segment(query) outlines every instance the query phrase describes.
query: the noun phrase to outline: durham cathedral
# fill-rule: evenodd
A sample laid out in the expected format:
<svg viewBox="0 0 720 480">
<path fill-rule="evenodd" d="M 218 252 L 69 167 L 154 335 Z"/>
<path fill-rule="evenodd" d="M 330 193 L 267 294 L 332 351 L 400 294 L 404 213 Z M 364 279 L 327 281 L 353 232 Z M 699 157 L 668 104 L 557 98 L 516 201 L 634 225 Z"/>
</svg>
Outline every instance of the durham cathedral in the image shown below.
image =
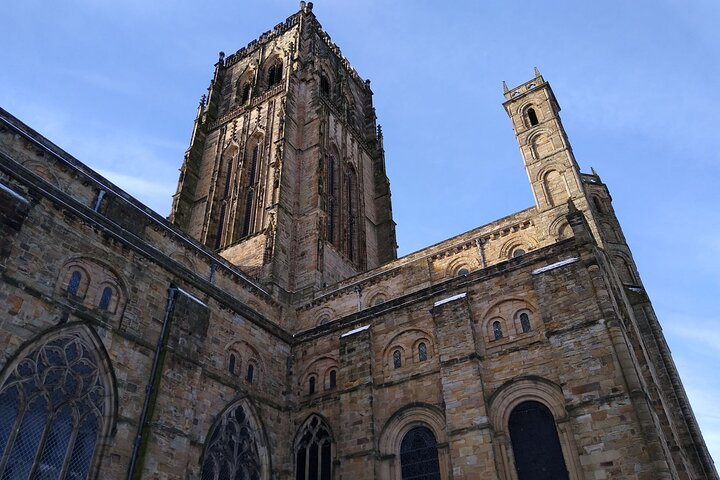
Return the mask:
<svg viewBox="0 0 720 480">
<path fill-rule="evenodd" d="M 317 21 L 311 3 L 300 2 L 300 10 L 233 54 L 219 56 L 208 91 L 198 106 L 169 219 L 160 216 L 4 110 L 0 113 L 0 479 L 407 480 L 718 479 L 662 331 L 613 209 L 610 192 L 597 173 L 581 173 L 559 116 L 560 106 L 549 84 L 538 71 L 525 83 L 504 89 L 502 103 L 514 130 L 535 202 L 528 208 L 398 259 L 382 132 L 377 123 L 370 84 L 357 73 Z"/>
</svg>

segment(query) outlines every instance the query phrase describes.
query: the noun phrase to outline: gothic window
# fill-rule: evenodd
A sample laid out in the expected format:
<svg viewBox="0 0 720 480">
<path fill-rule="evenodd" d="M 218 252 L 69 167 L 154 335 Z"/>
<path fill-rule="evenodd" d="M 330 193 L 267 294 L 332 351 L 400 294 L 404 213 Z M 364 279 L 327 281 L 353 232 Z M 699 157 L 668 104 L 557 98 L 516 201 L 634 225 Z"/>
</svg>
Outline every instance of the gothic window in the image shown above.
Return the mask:
<svg viewBox="0 0 720 480">
<path fill-rule="evenodd" d="M 218 421 L 208 438 L 202 465 L 201 480 L 223 480 L 227 479 L 240 480 L 259 480 L 262 476 L 262 469 L 258 447 L 258 434 L 249 420 L 248 415 L 241 405 L 237 404 L 226 411 Z"/>
<path fill-rule="evenodd" d="M 534 109 L 530 107 L 527 111 L 527 114 L 528 120 L 531 126 L 533 126 L 538 125 L 539 121 L 536 113 Z"/>
<path fill-rule="evenodd" d="M 67 291 L 69 295 L 77 296 L 81 281 L 82 275 L 80 271 L 76 270 L 72 272 L 72 273 L 67 286 Z"/>
<path fill-rule="evenodd" d="M 393 353 L 393 365 L 395 369 L 401 368 L 402 364 L 402 358 L 401 351 L 396 349 Z"/>
<path fill-rule="evenodd" d="M 531 328 L 529 317 L 530 316 L 526 313 L 524 312 L 519 315 L 521 326 L 522 332 L 525 333 L 530 332 Z"/>
<path fill-rule="evenodd" d="M 306 425 L 301 434 L 297 443 L 295 457 L 296 461 L 295 470 L 296 468 L 295 480 L 331 480 L 332 476 L 332 442 L 329 429 L 319 417 L 313 416 Z"/>
<path fill-rule="evenodd" d="M 309 377 L 308 394 L 313 395 L 316 391 L 316 378 L 314 375 Z"/>
<path fill-rule="evenodd" d="M 329 242 L 337 247 L 339 244 L 339 211 L 340 183 L 339 170 L 335 156 L 329 156 L 327 167 L 327 212 L 328 216 L 327 225 L 327 238 Z"/>
<path fill-rule="evenodd" d="M 494 321 L 492 325 L 494 340 L 498 340 L 503 338 L 502 326 L 500 321 Z"/>
<path fill-rule="evenodd" d="M 229 359 L 228 369 L 230 374 L 235 375 L 236 375 L 236 358 L 235 354 L 231 353 Z"/>
<path fill-rule="evenodd" d="M 331 370 L 329 374 L 329 388 L 331 389 L 335 389 L 337 385 L 337 371 L 335 370 Z"/>
<path fill-rule="evenodd" d="M 282 73 L 283 67 L 282 63 L 279 62 L 272 65 L 268 70 L 267 76 L 267 80 L 268 88 L 280 83 L 282 79 Z"/>
<path fill-rule="evenodd" d="M 345 210 L 346 220 L 345 224 L 347 235 L 346 252 L 348 257 L 352 262 L 356 262 L 358 258 L 357 252 L 358 246 L 358 209 L 359 205 L 357 177 L 351 166 L 346 173 L 346 182 L 345 191 L 346 195 L 345 202 Z"/>
<path fill-rule="evenodd" d="M 526 401 L 514 408 L 510 415 L 508 423 L 518 480 L 561 480 L 569 478 L 567 468 L 563 457 L 562 450 L 553 415 L 545 405 L 535 401 Z"/>
<path fill-rule="evenodd" d="M 321 74 L 320 79 L 320 92 L 322 96 L 328 97 L 330 93 L 330 84 L 327 78 L 324 74 Z"/>
<path fill-rule="evenodd" d="M 418 357 L 420 362 L 426 361 L 428 357 L 427 349 L 427 345 L 423 342 L 421 342 L 418 346 Z"/>
<path fill-rule="evenodd" d="M 438 457 L 437 443 L 434 435 L 427 427 L 421 426 L 410 429 L 402 440 L 400 449 L 401 471 L 401 476 L 402 480 L 440 480 L 440 471 Z"/>
<path fill-rule="evenodd" d="M 255 184 L 257 180 L 257 169 L 260 152 L 259 144 L 255 144 L 250 152 L 249 158 L 246 158 L 245 179 L 245 200 L 243 220 L 241 234 L 241 238 L 252 234 L 252 225 L 254 205 L 255 195 Z"/>
<path fill-rule="evenodd" d="M 0 389 L 0 479 L 48 478 L 87 478 L 99 435 L 103 428 L 103 419 L 107 418 L 106 397 L 111 394 L 103 382 L 104 373 L 95 349 L 75 334 L 66 334 L 47 341 L 20 359 Z"/>
<path fill-rule="evenodd" d="M 103 310 L 109 310 L 112 297 L 113 291 L 111 287 L 105 287 L 102 292 L 101 298 L 99 304 L 99 308 Z"/>
<path fill-rule="evenodd" d="M 252 363 L 248 364 L 246 376 L 246 381 L 251 384 L 253 383 L 254 379 L 254 374 L 255 368 L 254 366 Z"/>
</svg>

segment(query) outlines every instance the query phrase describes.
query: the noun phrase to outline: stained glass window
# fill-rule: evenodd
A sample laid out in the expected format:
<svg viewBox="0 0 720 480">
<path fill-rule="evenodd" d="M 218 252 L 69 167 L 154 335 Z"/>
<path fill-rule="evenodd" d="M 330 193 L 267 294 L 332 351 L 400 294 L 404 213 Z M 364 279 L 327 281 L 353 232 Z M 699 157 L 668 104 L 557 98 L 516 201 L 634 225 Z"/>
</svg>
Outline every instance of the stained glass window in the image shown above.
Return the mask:
<svg viewBox="0 0 720 480">
<path fill-rule="evenodd" d="M 503 338 L 502 326 L 500 322 L 496 321 L 492 323 L 493 329 L 493 333 L 495 340 L 497 340 Z"/>
<path fill-rule="evenodd" d="M 393 354 L 393 364 L 395 369 L 401 368 L 402 364 L 402 358 L 400 350 L 395 350 Z"/>
<path fill-rule="evenodd" d="M 201 480 L 260 480 L 262 468 L 257 447 L 257 435 L 242 406 L 238 404 L 225 411 L 213 429 L 208 439 L 202 465 Z"/>
<path fill-rule="evenodd" d="M 419 361 L 426 361 L 428 357 L 427 348 L 426 344 L 422 341 L 418 346 L 418 353 Z"/>
<path fill-rule="evenodd" d="M 68 283 L 67 290 L 68 294 L 73 295 L 77 295 L 79 288 L 82 276 L 80 272 L 76 270 L 72 272 L 70 279 Z"/>
<path fill-rule="evenodd" d="M 105 287 L 102 293 L 101 298 L 99 304 L 99 308 L 103 310 L 107 310 L 109 309 L 113 291 L 111 287 Z"/>
<path fill-rule="evenodd" d="M 523 333 L 528 333 L 531 329 L 531 327 L 529 319 L 529 315 L 526 313 L 522 313 L 521 312 L 520 317 L 521 326 Z"/>
<path fill-rule="evenodd" d="M 74 335 L 67 335 L 51 339 L 22 358 L 17 364 L 0 389 L 0 476 L 2 480 L 35 478 L 50 479 L 70 478 L 74 479 L 87 478 L 101 427 L 105 406 L 106 389 L 102 381 L 98 358 L 93 348 Z"/>
<path fill-rule="evenodd" d="M 553 416 L 549 409 L 543 404 L 533 401 L 527 401 L 518 405 L 511 413 L 509 419 L 509 428 L 516 469 L 519 480 L 564 480 L 569 478 Z"/>
<path fill-rule="evenodd" d="M 419 426 L 411 429 L 403 438 L 400 451 L 401 463 L 402 480 L 440 480 L 440 473 L 436 440 L 433 434 L 427 427 Z"/>
<path fill-rule="evenodd" d="M 331 480 L 332 453 L 332 442 L 329 429 L 319 417 L 313 416 L 307 423 L 297 444 L 296 449 L 296 480 Z"/>
</svg>

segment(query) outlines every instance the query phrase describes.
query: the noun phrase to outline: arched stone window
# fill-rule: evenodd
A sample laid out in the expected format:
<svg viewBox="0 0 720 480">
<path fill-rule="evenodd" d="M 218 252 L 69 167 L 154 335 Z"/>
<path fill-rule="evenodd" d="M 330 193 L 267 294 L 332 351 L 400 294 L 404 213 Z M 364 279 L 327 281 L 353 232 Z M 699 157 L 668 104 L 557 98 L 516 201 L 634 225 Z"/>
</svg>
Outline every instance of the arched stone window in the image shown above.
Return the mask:
<svg viewBox="0 0 720 480">
<path fill-rule="evenodd" d="M 424 342 L 420 342 L 418 346 L 418 358 L 420 362 L 426 361 L 428 358 L 427 346 Z"/>
<path fill-rule="evenodd" d="M 308 384 L 308 392 L 311 396 L 312 395 L 316 392 L 316 377 L 313 375 L 309 377 Z"/>
<path fill-rule="evenodd" d="M 340 213 L 340 173 L 336 155 L 331 155 L 327 157 L 327 199 L 326 203 L 327 215 L 327 240 L 332 244 L 339 248 L 340 244 L 340 223 L 339 219 Z"/>
<path fill-rule="evenodd" d="M 237 403 L 225 410 L 211 430 L 207 440 L 202 461 L 201 474 L 201 480 L 223 480 L 227 479 L 260 480 L 266 479 L 267 452 L 261 435 L 261 430 L 247 406 L 242 403 Z"/>
<path fill-rule="evenodd" d="M 237 358 L 236 360 L 236 355 L 233 353 L 231 353 L 229 359 L 228 368 L 229 372 L 232 376 L 237 374 L 236 366 Z"/>
<path fill-rule="evenodd" d="M 532 126 L 538 125 L 539 121 L 536 113 L 534 109 L 532 108 L 528 108 L 527 111 L 527 117 L 531 127 Z"/>
<path fill-rule="evenodd" d="M 254 143 L 248 148 L 245 155 L 241 183 L 242 181 L 242 192 L 240 198 L 244 198 L 244 203 L 242 210 L 240 233 L 238 240 L 247 236 L 254 232 L 254 219 L 257 184 L 259 175 L 258 175 L 261 159 L 261 151 L 260 140 L 256 139 Z"/>
<path fill-rule="evenodd" d="M 531 326 L 529 317 L 528 313 L 524 312 L 519 315 L 519 316 L 522 332 L 525 333 L 529 332 L 531 330 Z"/>
<path fill-rule="evenodd" d="M 345 179 L 345 203 L 344 207 L 346 240 L 346 252 L 347 256 L 353 263 L 357 263 L 359 259 L 359 215 L 359 206 L 358 183 L 357 176 L 352 166 L 348 166 Z"/>
<path fill-rule="evenodd" d="M 238 95 L 241 104 L 245 104 L 250 98 L 251 89 L 251 85 L 250 82 L 245 81 L 242 85 L 239 86 Z"/>
<path fill-rule="evenodd" d="M 402 480 L 440 480 L 440 469 L 438 459 L 438 454 L 437 443 L 435 437 L 430 429 L 424 426 L 417 426 L 408 431 L 405 435 L 402 441 L 400 450 L 401 468 L 401 476 Z"/>
<path fill-rule="evenodd" d="M 247 367 L 247 371 L 245 380 L 249 383 L 252 384 L 254 380 L 255 368 L 255 366 L 251 363 L 249 363 Z"/>
<path fill-rule="evenodd" d="M 525 401 L 515 407 L 510 415 L 508 426 L 511 439 L 518 480 L 558 480 L 569 479 L 568 472 L 565 462 L 553 415 L 547 407 L 538 401 Z"/>
<path fill-rule="evenodd" d="M 337 370 L 332 369 L 329 373 L 329 381 L 328 386 L 329 384 L 329 389 L 335 389 L 337 385 Z"/>
<path fill-rule="evenodd" d="M 267 71 L 267 84 L 268 88 L 280 83 L 282 79 L 283 73 L 283 67 L 282 63 L 278 61 L 278 62 L 273 64 Z"/>
<path fill-rule="evenodd" d="M 72 271 L 72 273 L 68 282 L 67 289 L 68 294 L 75 296 L 77 296 L 80 285 L 82 278 L 82 273 L 78 270 Z"/>
<path fill-rule="evenodd" d="M 503 338 L 503 336 L 502 325 L 500 321 L 494 321 L 492 325 L 493 335 L 495 340 L 498 340 Z"/>
<path fill-rule="evenodd" d="M 395 350 L 393 353 L 393 366 L 396 370 L 397 369 L 402 367 L 402 355 L 400 350 Z"/>
<path fill-rule="evenodd" d="M 320 74 L 320 92 L 322 96 L 329 97 L 330 93 L 330 84 L 328 79 L 324 74 Z"/>
<path fill-rule="evenodd" d="M 93 458 L 102 438 L 108 434 L 110 420 L 114 416 L 112 396 L 113 389 L 108 360 L 84 331 L 71 327 L 43 339 L 18 356 L 0 390 L 0 479 L 51 478 L 88 478 L 93 468 Z"/>
<path fill-rule="evenodd" d="M 331 480 L 332 476 L 332 439 L 329 428 L 317 415 L 313 415 L 305 424 L 300 433 L 296 442 L 295 451 L 295 480 Z"/>
<path fill-rule="evenodd" d="M 108 286 L 103 289 L 100 300 L 99 304 L 99 308 L 103 310 L 110 310 L 111 301 L 113 298 L 113 292 L 112 288 Z"/>
</svg>

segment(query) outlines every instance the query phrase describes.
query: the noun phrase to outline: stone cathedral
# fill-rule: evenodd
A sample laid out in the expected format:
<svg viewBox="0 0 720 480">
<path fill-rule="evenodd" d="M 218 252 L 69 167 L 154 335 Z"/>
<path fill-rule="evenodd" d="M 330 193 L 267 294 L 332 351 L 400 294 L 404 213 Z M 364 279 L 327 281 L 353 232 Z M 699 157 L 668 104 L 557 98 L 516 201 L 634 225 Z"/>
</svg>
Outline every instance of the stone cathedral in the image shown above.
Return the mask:
<svg viewBox="0 0 720 480">
<path fill-rule="evenodd" d="M 560 106 L 549 84 L 539 72 L 522 85 L 504 89 L 503 106 L 514 129 L 535 200 L 534 206 L 398 259 L 381 129 L 375 116 L 370 83 L 360 77 L 320 25 L 308 2 L 299 11 L 230 56 L 220 55 L 207 93 L 198 108 L 169 220 L 157 214 L 5 111 L 0 114 L 0 479 L 79 479 L 324 480 L 357 479 L 410 480 L 714 479 L 718 477 L 614 211 L 608 189 L 595 172 L 581 174 L 559 116 Z"/>
</svg>

